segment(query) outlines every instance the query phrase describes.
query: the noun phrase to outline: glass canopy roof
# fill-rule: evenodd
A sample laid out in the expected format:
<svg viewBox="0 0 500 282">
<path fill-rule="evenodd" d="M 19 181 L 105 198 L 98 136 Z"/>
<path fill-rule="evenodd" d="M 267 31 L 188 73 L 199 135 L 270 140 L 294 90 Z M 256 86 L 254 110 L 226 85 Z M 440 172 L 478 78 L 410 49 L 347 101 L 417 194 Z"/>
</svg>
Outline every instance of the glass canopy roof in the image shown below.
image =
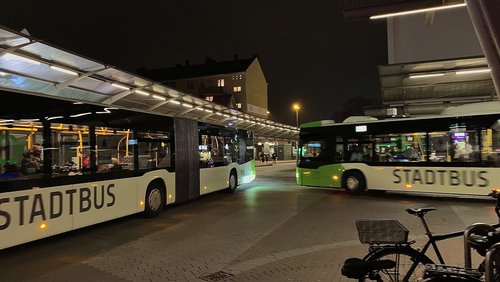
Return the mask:
<svg viewBox="0 0 500 282">
<path fill-rule="evenodd" d="M 204 100 L 178 91 L 172 88 L 113 67 L 59 48 L 20 32 L 12 31 L 0 25 L 0 89 L 21 93 L 38 95 L 108 106 L 119 107 L 190 119 L 222 125 L 227 125 L 254 131 L 256 137 L 278 140 L 298 140 L 298 128 L 268 120 L 216 104 Z"/>
</svg>

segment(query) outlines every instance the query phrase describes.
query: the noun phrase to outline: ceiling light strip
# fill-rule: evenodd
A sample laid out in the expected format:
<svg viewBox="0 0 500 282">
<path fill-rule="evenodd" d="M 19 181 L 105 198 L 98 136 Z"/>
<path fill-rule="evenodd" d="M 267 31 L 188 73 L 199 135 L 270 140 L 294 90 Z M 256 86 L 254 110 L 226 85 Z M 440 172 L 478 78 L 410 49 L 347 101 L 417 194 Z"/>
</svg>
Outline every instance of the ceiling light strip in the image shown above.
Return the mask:
<svg viewBox="0 0 500 282">
<path fill-rule="evenodd" d="M 436 73 L 432 74 L 427 74 L 411 75 L 409 77 L 410 79 L 419 78 L 424 78 L 435 77 L 444 76 L 444 73 Z"/>
<path fill-rule="evenodd" d="M 127 87 L 119 84 L 113 83 L 111 85 L 117 88 L 119 88 L 125 90 L 129 90 L 131 89 Z"/>
<path fill-rule="evenodd" d="M 134 90 L 134 92 L 141 95 L 148 96 L 151 94 L 145 91 L 139 90 Z"/>
<path fill-rule="evenodd" d="M 394 13 L 393 13 L 371 16 L 370 19 L 377 19 L 393 17 L 398 16 L 414 14 L 427 12 L 434 11 L 449 9 L 462 7 L 466 6 L 466 3 L 459 3 L 459 4 L 440 6 L 413 10 Z"/>
<path fill-rule="evenodd" d="M 79 75 L 78 74 L 78 73 L 67 69 L 51 65 L 50 68 L 59 72 L 65 73 L 68 74 L 75 76 Z"/>
<path fill-rule="evenodd" d="M 492 70 L 490 69 L 477 69 L 475 70 L 468 70 L 460 71 L 456 71 L 455 74 L 460 75 L 473 74 L 484 73 L 488 73 Z"/>
</svg>

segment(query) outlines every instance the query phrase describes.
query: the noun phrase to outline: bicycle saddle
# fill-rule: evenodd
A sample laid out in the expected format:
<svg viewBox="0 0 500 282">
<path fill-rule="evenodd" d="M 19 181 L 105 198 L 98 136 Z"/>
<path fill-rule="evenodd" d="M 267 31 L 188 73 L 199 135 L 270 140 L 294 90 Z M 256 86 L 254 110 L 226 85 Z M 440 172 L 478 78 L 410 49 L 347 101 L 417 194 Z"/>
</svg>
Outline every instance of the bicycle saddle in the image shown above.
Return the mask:
<svg viewBox="0 0 500 282">
<path fill-rule="evenodd" d="M 342 275 L 348 278 L 355 279 L 361 279 L 371 272 L 386 269 L 394 268 L 397 264 L 391 260 L 387 260 L 367 261 L 357 258 L 350 258 L 345 261 L 343 266 L 341 270 Z"/>
<path fill-rule="evenodd" d="M 413 209 L 406 209 L 406 212 L 412 215 L 415 215 L 420 217 L 424 215 L 428 212 L 432 211 L 437 210 L 436 208 L 432 207 L 423 207 L 425 208 Z"/>
</svg>

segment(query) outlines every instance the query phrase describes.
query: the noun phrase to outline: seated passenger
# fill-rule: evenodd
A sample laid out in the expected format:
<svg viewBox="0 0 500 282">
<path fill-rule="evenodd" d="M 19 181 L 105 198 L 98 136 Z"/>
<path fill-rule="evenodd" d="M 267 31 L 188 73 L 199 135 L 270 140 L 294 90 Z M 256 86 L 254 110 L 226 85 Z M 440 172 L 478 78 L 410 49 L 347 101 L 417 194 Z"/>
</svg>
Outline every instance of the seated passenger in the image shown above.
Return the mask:
<svg viewBox="0 0 500 282">
<path fill-rule="evenodd" d="M 363 159 L 363 155 L 360 151 L 356 150 L 357 151 L 353 151 L 350 158 L 350 161 L 362 161 Z"/>
<path fill-rule="evenodd" d="M 100 164 L 97 168 L 96 174 L 97 173 L 104 173 L 109 172 L 109 169 L 108 164 Z"/>
<path fill-rule="evenodd" d="M 382 162 L 390 162 L 394 161 L 391 154 L 387 152 L 384 151 L 379 154 L 379 161 Z"/>
<path fill-rule="evenodd" d="M 27 151 L 23 154 L 23 158 L 21 164 L 21 170 L 23 174 L 28 175 L 32 174 L 41 173 L 43 170 L 43 160 L 41 156 L 41 146 L 39 143 L 35 143 L 32 148 L 32 149 Z"/>
<path fill-rule="evenodd" d="M 114 171 L 121 170 L 122 168 L 118 163 L 118 159 L 116 158 L 111 158 L 111 164 L 108 164 L 108 167 L 109 171 Z"/>
</svg>

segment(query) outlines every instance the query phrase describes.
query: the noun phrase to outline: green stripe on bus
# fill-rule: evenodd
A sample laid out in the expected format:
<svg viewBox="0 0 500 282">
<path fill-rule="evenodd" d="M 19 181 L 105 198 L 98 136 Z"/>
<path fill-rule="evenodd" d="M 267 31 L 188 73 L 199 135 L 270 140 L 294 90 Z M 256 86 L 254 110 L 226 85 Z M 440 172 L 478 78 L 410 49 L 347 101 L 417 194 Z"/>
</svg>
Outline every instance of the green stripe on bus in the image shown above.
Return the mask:
<svg viewBox="0 0 500 282">
<path fill-rule="evenodd" d="M 301 185 L 312 186 L 338 187 L 341 187 L 341 183 L 342 175 L 345 170 L 344 166 L 341 164 L 333 164 L 329 165 L 322 166 L 316 169 L 302 168 L 296 168 L 296 176 L 297 184 Z"/>
</svg>

